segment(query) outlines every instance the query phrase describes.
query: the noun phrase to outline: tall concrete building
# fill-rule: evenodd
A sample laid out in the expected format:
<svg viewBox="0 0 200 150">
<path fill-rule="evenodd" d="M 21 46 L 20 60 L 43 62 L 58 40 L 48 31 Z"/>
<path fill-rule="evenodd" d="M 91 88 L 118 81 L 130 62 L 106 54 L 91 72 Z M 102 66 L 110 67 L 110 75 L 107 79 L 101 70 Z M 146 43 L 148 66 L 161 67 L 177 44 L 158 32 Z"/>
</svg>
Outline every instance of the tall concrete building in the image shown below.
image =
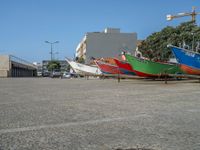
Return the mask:
<svg viewBox="0 0 200 150">
<path fill-rule="evenodd" d="M 76 57 L 83 57 L 85 60 L 87 64 L 91 58 L 92 57 L 96 58 L 107 57 L 113 57 L 118 56 L 121 52 L 123 50 L 129 51 L 130 53 L 134 53 L 135 48 L 136 50 L 137 38 L 137 34 L 135 33 L 121 33 L 119 28 L 107 28 L 102 32 L 90 32 L 86 33 L 86 34 L 82 40 L 78 45 L 76 49 Z"/>
</svg>

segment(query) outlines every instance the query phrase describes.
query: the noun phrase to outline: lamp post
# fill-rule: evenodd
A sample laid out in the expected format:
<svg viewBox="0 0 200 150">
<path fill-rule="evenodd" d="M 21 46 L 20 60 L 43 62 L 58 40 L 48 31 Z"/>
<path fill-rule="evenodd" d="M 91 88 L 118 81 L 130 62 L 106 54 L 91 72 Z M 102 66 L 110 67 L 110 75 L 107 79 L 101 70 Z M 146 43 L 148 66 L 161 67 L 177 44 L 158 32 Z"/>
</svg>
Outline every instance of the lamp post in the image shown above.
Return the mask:
<svg viewBox="0 0 200 150">
<path fill-rule="evenodd" d="M 52 42 L 46 41 L 44 42 L 47 43 L 51 45 L 51 53 L 50 51 L 51 57 L 51 62 L 53 59 L 53 44 L 59 43 L 59 41 Z"/>
</svg>

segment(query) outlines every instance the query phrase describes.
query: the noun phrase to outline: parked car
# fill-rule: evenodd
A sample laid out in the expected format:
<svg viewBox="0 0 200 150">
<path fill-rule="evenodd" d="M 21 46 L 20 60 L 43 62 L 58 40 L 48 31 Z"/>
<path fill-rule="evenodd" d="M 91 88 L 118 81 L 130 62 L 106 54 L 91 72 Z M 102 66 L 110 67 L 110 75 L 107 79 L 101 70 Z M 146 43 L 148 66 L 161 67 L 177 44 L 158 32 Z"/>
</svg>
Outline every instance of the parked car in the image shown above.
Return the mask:
<svg viewBox="0 0 200 150">
<path fill-rule="evenodd" d="M 42 74 L 43 77 L 49 77 L 50 76 L 50 72 L 46 71 L 45 70 Z"/>
<path fill-rule="evenodd" d="M 52 71 L 51 76 L 52 78 L 57 77 L 61 77 L 61 71 L 57 69 L 56 69 Z"/>
<path fill-rule="evenodd" d="M 38 77 L 42 77 L 42 72 L 41 71 L 37 71 L 37 75 Z"/>
<path fill-rule="evenodd" d="M 74 73 L 70 73 L 71 77 L 76 78 L 80 77 L 81 75 Z"/>
<path fill-rule="evenodd" d="M 62 78 L 71 78 L 71 73 L 69 72 L 64 72 L 62 76 Z"/>
</svg>

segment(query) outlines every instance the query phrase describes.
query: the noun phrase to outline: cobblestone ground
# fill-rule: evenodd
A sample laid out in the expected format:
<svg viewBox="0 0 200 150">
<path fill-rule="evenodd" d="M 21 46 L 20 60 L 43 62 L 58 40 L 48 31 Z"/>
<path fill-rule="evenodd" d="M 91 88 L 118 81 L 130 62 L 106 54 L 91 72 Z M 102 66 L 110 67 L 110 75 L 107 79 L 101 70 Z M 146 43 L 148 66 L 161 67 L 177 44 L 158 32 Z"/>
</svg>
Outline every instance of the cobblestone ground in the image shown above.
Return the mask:
<svg viewBox="0 0 200 150">
<path fill-rule="evenodd" d="M 35 150 L 39 149 L 44 150 L 58 150 L 62 149 L 69 150 L 108 150 L 137 148 L 135 147 L 157 150 L 200 150 L 200 83 L 193 81 L 172 81 L 165 85 L 163 81 L 137 80 L 122 80 L 119 84 L 116 80 L 110 79 L 103 80 L 95 79 L 86 80 L 84 79 L 61 79 L 39 78 L 8 78 L 4 79 L 0 79 L 0 150 L 24 150 Z"/>
</svg>

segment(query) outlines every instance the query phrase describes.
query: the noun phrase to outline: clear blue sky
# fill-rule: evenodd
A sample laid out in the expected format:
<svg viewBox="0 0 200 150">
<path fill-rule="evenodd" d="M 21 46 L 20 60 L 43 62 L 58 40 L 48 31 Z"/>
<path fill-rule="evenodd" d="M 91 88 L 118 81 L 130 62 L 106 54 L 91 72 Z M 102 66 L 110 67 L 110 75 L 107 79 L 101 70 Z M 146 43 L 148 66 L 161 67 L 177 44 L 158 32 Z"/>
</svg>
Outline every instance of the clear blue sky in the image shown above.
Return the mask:
<svg viewBox="0 0 200 150">
<path fill-rule="evenodd" d="M 190 20 L 190 17 L 178 19 L 169 22 L 165 20 L 167 14 L 176 14 L 180 12 L 187 12 L 191 11 L 193 5 L 197 7 L 197 12 L 200 12 L 200 0 L 0 0 L 0 54 L 12 54 L 31 62 L 35 61 L 40 62 L 45 59 L 50 59 L 50 45 L 45 43 L 46 40 L 53 42 L 54 41 L 59 41 L 59 44 L 54 44 L 54 52 L 60 52 L 55 58 L 63 59 L 66 57 L 73 57 L 75 52 L 76 47 L 87 31 L 88 32 L 102 31 L 107 27 L 113 27 L 120 28 L 122 32 L 137 32 L 138 36 L 138 39 L 144 39 L 153 32 L 159 31 L 164 27 L 168 25 L 175 26 L 181 23 L 181 22 Z M 197 16 L 197 22 L 199 26 L 200 21 L 200 16 Z"/>
</svg>

